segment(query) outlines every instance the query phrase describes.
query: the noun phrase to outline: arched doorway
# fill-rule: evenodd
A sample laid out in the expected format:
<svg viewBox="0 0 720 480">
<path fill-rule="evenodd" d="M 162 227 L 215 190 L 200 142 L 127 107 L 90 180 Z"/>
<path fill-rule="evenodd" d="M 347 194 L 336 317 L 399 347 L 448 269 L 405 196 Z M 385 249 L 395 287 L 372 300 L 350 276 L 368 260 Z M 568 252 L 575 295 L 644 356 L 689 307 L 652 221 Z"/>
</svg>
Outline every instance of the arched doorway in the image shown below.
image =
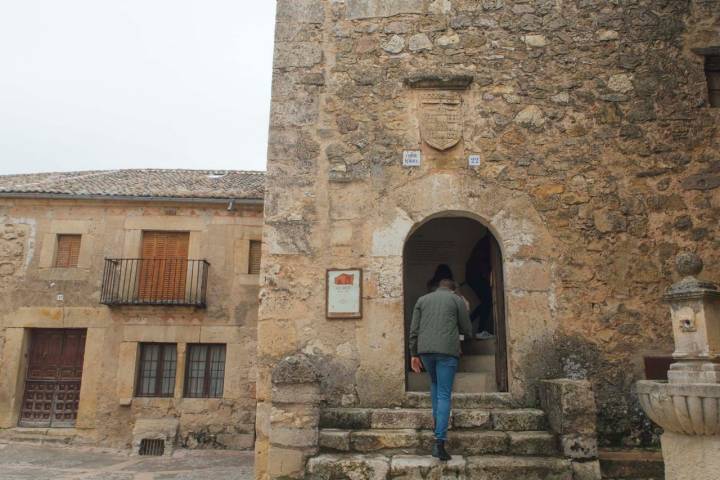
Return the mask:
<svg viewBox="0 0 720 480">
<path fill-rule="evenodd" d="M 480 222 L 471 218 L 454 216 L 432 218 L 415 229 L 406 240 L 403 254 L 405 338 L 407 338 L 414 306 L 418 298 L 432 290 L 440 278 L 451 275 L 459 286 L 458 291 L 469 301 L 474 338 L 466 338 L 462 343 L 463 354 L 456 378 L 454 391 L 470 393 L 508 391 L 505 303 L 502 256 L 498 242 L 490 230 Z M 406 386 L 409 391 L 429 391 L 429 380 L 426 374 L 414 374 L 409 367 L 409 354 L 406 341 Z"/>
</svg>

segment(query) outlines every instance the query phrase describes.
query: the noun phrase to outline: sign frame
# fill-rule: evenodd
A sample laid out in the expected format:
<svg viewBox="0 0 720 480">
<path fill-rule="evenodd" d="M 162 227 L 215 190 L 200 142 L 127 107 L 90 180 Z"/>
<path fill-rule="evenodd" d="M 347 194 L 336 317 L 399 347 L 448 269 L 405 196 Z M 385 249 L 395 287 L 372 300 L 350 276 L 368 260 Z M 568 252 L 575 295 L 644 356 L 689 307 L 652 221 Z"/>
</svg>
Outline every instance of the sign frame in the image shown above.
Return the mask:
<svg viewBox="0 0 720 480">
<path fill-rule="evenodd" d="M 343 319 L 359 319 L 363 318 L 363 270 L 360 268 L 347 268 L 343 269 L 337 268 L 326 269 L 325 284 L 326 282 L 325 297 L 325 307 L 326 319 L 334 320 Z M 339 272 L 357 275 L 358 281 L 357 288 L 353 283 L 353 291 L 350 293 L 354 296 L 357 295 L 357 301 L 358 307 L 357 311 L 351 312 L 333 312 L 331 309 L 331 297 L 332 291 L 330 287 L 331 281 L 331 274 Z"/>
</svg>

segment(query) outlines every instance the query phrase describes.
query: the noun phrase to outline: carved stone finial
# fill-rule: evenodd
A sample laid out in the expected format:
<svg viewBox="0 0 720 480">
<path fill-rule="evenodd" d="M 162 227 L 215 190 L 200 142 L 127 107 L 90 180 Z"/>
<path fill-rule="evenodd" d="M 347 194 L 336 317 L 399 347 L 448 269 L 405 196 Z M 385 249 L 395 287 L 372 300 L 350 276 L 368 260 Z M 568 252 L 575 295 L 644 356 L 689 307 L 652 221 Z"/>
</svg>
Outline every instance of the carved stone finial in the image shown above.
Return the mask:
<svg viewBox="0 0 720 480">
<path fill-rule="evenodd" d="M 678 255 L 676 259 L 676 269 L 678 273 L 684 277 L 699 275 L 703 269 L 703 261 L 697 254 L 690 252 L 683 252 Z"/>
</svg>

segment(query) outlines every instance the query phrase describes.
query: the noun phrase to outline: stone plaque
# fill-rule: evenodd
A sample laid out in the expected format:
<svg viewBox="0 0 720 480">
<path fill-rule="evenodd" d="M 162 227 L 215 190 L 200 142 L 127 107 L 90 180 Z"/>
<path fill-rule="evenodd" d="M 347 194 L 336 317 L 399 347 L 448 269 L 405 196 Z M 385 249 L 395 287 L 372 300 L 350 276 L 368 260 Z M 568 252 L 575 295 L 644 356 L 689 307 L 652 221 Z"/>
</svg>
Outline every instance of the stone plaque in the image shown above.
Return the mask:
<svg viewBox="0 0 720 480">
<path fill-rule="evenodd" d="M 481 156 L 477 154 L 473 154 L 468 157 L 468 166 L 471 167 L 476 167 L 480 166 L 481 162 Z"/>
<path fill-rule="evenodd" d="M 437 150 L 444 151 L 456 145 L 462 139 L 462 100 L 459 93 L 450 91 L 421 92 L 420 101 L 420 123 L 422 140 Z"/>
</svg>

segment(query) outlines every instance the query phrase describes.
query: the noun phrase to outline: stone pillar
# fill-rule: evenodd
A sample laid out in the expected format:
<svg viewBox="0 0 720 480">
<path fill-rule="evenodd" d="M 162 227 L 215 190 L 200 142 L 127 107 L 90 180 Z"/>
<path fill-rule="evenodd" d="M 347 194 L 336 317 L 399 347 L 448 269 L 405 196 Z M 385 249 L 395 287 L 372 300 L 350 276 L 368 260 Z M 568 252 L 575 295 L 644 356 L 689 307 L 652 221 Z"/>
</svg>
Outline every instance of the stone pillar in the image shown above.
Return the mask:
<svg viewBox="0 0 720 480">
<path fill-rule="evenodd" d="M 641 406 L 651 419 L 665 430 L 661 440 L 667 480 L 716 480 L 720 471 L 720 345 L 720 292 L 715 284 L 698 280 L 696 276 L 701 273 L 703 266 L 701 259 L 691 252 L 677 256 L 676 269 L 684 278 L 670 287 L 663 298 L 670 304 L 675 348 L 673 356 L 676 360 L 668 372 L 669 383 L 650 381 L 638 381 L 637 389 Z"/>
<path fill-rule="evenodd" d="M 303 478 L 307 459 L 318 453 L 318 438 L 320 394 L 319 378 L 316 370 L 308 357 L 302 354 L 297 354 L 283 359 L 273 370 L 272 377 L 271 409 L 270 418 L 267 472 L 256 471 L 256 478 L 278 479 Z"/>
<path fill-rule="evenodd" d="M 542 381 L 540 385 L 540 399 L 542 407 L 547 415 L 549 425 L 553 432 L 558 435 L 561 452 L 568 458 L 572 460 L 575 480 L 600 480 L 601 476 L 598 458 L 596 423 L 596 406 L 591 384 L 585 380 L 556 379 Z"/>
</svg>

